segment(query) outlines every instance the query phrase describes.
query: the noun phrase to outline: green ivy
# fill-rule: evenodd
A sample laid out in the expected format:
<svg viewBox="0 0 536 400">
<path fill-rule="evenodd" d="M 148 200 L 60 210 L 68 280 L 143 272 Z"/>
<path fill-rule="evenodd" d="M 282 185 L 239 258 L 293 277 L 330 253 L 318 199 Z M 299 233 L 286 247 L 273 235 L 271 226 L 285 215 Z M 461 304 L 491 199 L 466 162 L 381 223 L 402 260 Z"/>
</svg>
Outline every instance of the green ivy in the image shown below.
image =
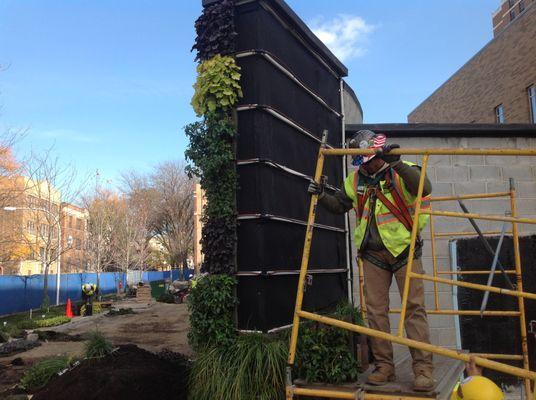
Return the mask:
<svg viewBox="0 0 536 400">
<path fill-rule="evenodd" d="M 190 313 L 190 331 L 188 335 L 189 341 L 193 349 L 198 351 L 210 346 L 222 347 L 226 348 L 235 340 L 236 336 L 234 325 L 233 314 L 237 301 L 234 294 L 234 289 L 237 283 L 235 278 L 227 275 L 208 275 L 199 279 L 188 297 L 188 306 Z"/>
<path fill-rule="evenodd" d="M 227 117 L 215 113 L 209 113 L 203 120 L 186 126 L 185 133 L 189 140 L 189 144 L 185 153 L 186 158 L 190 163 L 187 167 L 187 172 L 192 176 L 199 177 L 201 186 L 204 190 L 207 201 L 204 212 L 208 216 L 229 216 L 234 214 L 234 208 L 236 185 L 235 159 L 233 148 L 233 140 L 235 136 L 235 130 Z"/>
<path fill-rule="evenodd" d="M 298 376 L 308 382 L 320 382 L 334 384 L 357 381 L 359 365 L 352 341 L 353 333 L 334 327 L 313 322 L 305 322 L 300 327 L 296 364 Z M 363 325 L 364 323 L 359 312 L 348 305 L 340 305 L 333 316 L 338 319 L 344 320 Z"/>
<path fill-rule="evenodd" d="M 204 250 L 204 258 L 202 266 L 202 271 L 213 274 L 223 274 L 221 273 L 232 274 L 235 272 L 235 260 L 236 230 L 236 220 L 235 216 L 228 216 L 226 217 L 205 217 L 203 221 L 201 245 Z"/>
<path fill-rule="evenodd" d="M 240 68 L 232 57 L 222 56 L 218 54 L 210 59 L 205 61 L 198 65 L 197 70 L 198 73 L 197 80 L 194 86 L 195 92 L 191 103 L 195 111 L 198 116 L 206 115 L 208 112 L 223 111 L 231 109 L 243 95 L 240 84 Z"/>
</svg>

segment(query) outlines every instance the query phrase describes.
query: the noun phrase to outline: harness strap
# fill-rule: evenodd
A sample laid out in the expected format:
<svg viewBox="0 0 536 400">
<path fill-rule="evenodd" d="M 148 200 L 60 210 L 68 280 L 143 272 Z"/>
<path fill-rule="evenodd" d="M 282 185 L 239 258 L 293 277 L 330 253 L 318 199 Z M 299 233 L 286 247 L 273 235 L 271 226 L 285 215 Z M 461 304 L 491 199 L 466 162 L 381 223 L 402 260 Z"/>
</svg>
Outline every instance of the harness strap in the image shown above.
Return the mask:
<svg viewBox="0 0 536 400">
<path fill-rule="evenodd" d="M 367 188 L 361 195 L 358 191 L 358 173 L 356 170 L 354 177 L 354 190 L 356 194 L 357 202 L 357 206 L 355 210 L 359 220 L 363 215 L 364 207 L 371 193 L 374 192 L 376 196 L 389 210 L 404 226 L 408 231 L 412 231 L 413 221 L 407 205 L 392 182 L 391 177 L 391 171 L 386 172 L 386 185 L 392 196 L 394 201 L 394 204 L 389 201 L 381 191 L 379 187 L 373 188 Z"/>
</svg>

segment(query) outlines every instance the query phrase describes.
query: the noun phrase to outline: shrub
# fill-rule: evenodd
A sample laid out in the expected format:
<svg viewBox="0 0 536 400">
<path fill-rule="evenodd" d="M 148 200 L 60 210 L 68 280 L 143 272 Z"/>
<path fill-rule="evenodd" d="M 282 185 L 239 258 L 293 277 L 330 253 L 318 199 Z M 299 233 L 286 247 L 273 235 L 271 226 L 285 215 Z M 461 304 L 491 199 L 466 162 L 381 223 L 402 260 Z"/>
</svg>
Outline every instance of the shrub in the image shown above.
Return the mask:
<svg viewBox="0 0 536 400">
<path fill-rule="evenodd" d="M 190 313 L 190 331 L 188 335 L 189 341 L 191 345 L 195 350 L 199 350 L 208 346 L 220 346 L 227 347 L 235 338 L 236 334 L 234 326 L 233 315 L 234 308 L 237 303 L 234 293 L 236 282 L 236 278 L 226 275 L 210 275 L 200 278 L 188 297 L 188 306 Z"/>
<path fill-rule="evenodd" d="M 113 349 L 112 343 L 105 338 L 103 334 L 97 331 L 95 331 L 90 334 L 88 342 L 86 342 L 85 347 L 85 358 L 101 358 L 107 355 L 112 353 Z"/>
<path fill-rule="evenodd" d="M 285 399 L 285 369 L 288 351 L 288 345 L 285 340 L 273 339 L 260 334 L 249 334 L 238 337 L 228 348 L 213 347 L 207 348 L 199 353 L 190 375 L 189 390 L 191 400 L 227 399 L 232 400 L 252 399 L 265 400 Z"/>
<path fill-rule="evenodd" d="M 57 316 L 49 318 L 42 318 L 36 317 L 33 319 L 24 321 L 19 324 L 19 327 L 23 329 L 32 329 L 50 327 L 60 325 L 71 321 L 67 316 Z"/>
<path fill-rule="evenodd" d="M 64 357 L 56 357 L 44 360 L 33 366 L 25 373 L 20 382 L 20 387 L 25 390 L 32 391 L 42 388 L 48 383 L 53 376 L 70 366 L 71 360 L 69 357 L 62 356 Z"/>
<path fill-rule="evenodd" d="M 296 357 L 296 363 L 297 375 L 308 382 L 320 382 L 334 384 L 355 381 L 358 376 L 358 369 L 359 365 L 352 341 L 354 333 L 338 328 L 313 322 L 307 321 L 300 326 L 300 332 Z M 335 318 L 352 322 L 357 324 L 364 325 L 360 312 L 348 305 L 340 305 L 332 316 Z"/>
<path fill-rule="evenodd" d="M 233 107 L 243 95 L 240 85 L 240 68 L 232 57 L 216 55 L 198 65 L 197 70 L 198 74 L 196 83 L 194 85 L 195 92 L 191 103 L 194 110 L 198 116 L 206 115 L 209 112 L 226 111 Z"/>
<path fill-rule="evenodd" d="M 175 303 L 175 298 L 172 294 L 168 293 L 163 293 L 155 300 L 159 301 L 157 302 L 170 303 L 168 304 Z"/>
<path fill-rule="evenodd" d="M 197 50 L 196 61 L 203 61 L 211 58 L 218 54 L 224 55 L 232 53 L 235 49 L 235 37 L 236 35 L 234 21 L 234 0 L 223 0 L 223 1 L 213 4 L 204 8 L 202 15 L 196 20 L 195 25 L 197 36 L 192 50 Z"/>
</svg>

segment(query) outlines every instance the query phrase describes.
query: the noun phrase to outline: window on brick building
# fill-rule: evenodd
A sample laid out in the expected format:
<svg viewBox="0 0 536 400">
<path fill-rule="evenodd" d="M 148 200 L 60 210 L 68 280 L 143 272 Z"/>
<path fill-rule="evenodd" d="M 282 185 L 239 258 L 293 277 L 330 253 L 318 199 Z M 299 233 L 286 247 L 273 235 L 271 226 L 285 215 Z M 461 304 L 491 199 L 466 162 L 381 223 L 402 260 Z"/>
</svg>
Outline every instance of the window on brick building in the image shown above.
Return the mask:
<svg viewBox="0 0 536 400">
<path fill-rule="evenodd" d="M 523 12 L 525 8 L 524 0 L 520 0 L 519 3 L 519 13 Z"/>
<path fill-rule="evenodd" d="M 27 231 L 32 234 L 35 233 L 35 222 L 33 221 L 28 220 L 27 223 Z"/>
<path fill-rule="evenodd" d="M 512 8 L 514 6 L 515 2 L 515 0 L 508 0 L 509 9 L 510 8 Z"/>
<path fill-rule="evenodd" d="M 496 107 L 495 108 L 495 113 L 496 123 L 500 124 L 505 123 L 504 108 L 502 104 L 501 104 Z"/>
<path fill-rule="evenodd" d="M 79 218 L 77 218 L 76 221 L 76 229 L 80 230 L 84 229 L 82 227 L 82 220 Z"/>
<path fill-rule="evenodd" d="M 70 216 L 68 218 L 68 227 L 71 228 L 73 227 L 73 218 L 74 217 Z"/>
<path fill-rule="evenodd" d="M 511 9 L 513 10 L 510 10 L 509 15 L 510 13 L 510 21 L 513 21 L 515 18 L 516 17 L 515 10 Z"/>
<path fill-rule="evenodd" d="M 536 124 L 536 85 L 532 85 L 527 89 L 529 102 L 530 114 L 531 122 Z"/>
</svg>

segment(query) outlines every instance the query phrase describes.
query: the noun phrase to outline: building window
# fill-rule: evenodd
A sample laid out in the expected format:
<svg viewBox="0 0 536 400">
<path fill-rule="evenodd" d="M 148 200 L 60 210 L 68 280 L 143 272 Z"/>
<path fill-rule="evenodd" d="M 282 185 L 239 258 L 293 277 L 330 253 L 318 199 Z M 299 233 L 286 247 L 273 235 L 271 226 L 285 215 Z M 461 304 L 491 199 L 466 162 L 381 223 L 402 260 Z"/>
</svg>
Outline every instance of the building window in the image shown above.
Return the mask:
<svg viewBox="0 0 536 400">
<path fill-rule="evenodd" d="M 71 228 L 72 228 L 73 224 L 73 216 L 69 216 L 68 219 L 68 227 Z"/>
<path fill-rule="evenodd" d="M 515 0 L 508 0 L 509 9 L 510 8 L 512 8 L 514 6 L 515 2 Z"/>
<path fill-rule="evenodd" d="M 513 21 L 515 19 L 516 15 L 514 10 L 512 9 L 509 14 L 510 14 L 510 21 Z"/>
<path fill-rule="evenodd" d="M 48 237 L 49 228 L 48 225 L 44 224 L 41 224 L 40 227 L 40 235 L 45 238 Z"/>
<path fill-rule="evenodd" d="M 79 218 L 77 218 L 76 223 L 76 229 L 81 230 L 83 229 L 82 224 L 82 220 Z"/>
<path fill-rule="evenodd" d="M 525 7 L 524 0 L 520 0 L 519 3 L 519 13 L 522 13 L 524 11 Z"/>
<path fill-rule="evenodd" d="M 530 114 L 531 122 L 536 124 L 536 85 L 532 85 L 527 89 L 529 102 Z"/>
<path fill-rule="evenodd" d="M 82 248 L 82 243 L 81 239 L 77 238 L 75 240 L 75 247 L 77 250 L 81 250 Z"/>
<path fill-rule="evenodd" d="M 27 223 L 27 231 L 32 234 L 35 233 L 35 222 L 33 221 L 28 220 Z"/>
<path fill-rule="evenodd" d="M 496 123 L 500 124 L 505 123 L 504 108 L 502 104 L 499 104 L 495 109 L 495 111 Z"/>
</svg>

